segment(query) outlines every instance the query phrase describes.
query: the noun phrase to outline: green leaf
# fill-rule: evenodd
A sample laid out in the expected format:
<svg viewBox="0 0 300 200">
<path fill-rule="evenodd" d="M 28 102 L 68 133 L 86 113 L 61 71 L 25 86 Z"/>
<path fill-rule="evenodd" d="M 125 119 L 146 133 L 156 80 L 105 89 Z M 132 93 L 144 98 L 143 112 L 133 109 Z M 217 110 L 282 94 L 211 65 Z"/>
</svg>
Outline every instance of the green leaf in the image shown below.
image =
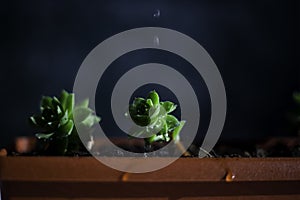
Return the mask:
<svg viewBox="0 0 300 200">
<path fill-rule="evenodd" d="M 146 138 L 146 143 L 151 144 L 154 142 L 159 141 L 165 140 L 164 139 L 163 135 L 154 135 L 148 138 Z"/>
<path fill-rule="evenodd" d="M 145 129 L 140 127 L 135 126 L 133 127 L 129 130 L 130 135 L 135 137 L 139 137 L 143 134 L 148 133 L 146 129 L 145 131 Z"/>
<path fill-rule="evenodd" d="M 29 119 L 30 124 L 37 127 L 43 127 L 46 123 L 41 116 L 31 116 Z"/>
<path fill-rule="evenodd" d="M 58 99 L 55 97 L 53 97 L 52 100 L 52 105 L 53 111 L 57 114 L 55 115 L 59 116 L 64 113 L 62 113 L 63 108 L 59 100 L 60 99 Z"/>
<path fill-rule="evenodd" d="M 165 134 L 163 135 L 164 139 L 163 140 L 167 142 L 169 142 L 171 139 L 169 135 L 170 134 Z"/>
<path fill-rule="evenodd" d="M 177 108 L 177 104 L 176 106 L 173 102 L 167 101 L 159 103 L 163 106 L 167 113 L 171 113 L 173 111 Z"/>
<path fill-rule="evenodd" d="M 45 121 L 53 121 L 57 116 L 55 112 L 50 108 L 45 108 L 42 112 L 42 117 L 44 117 Z"/>
<path fill-rule="evenodd" d="M 138 105 L 146 101 L 145 100 L 145 99 L 140 97 L 139 98 L 135 98 L 133 102 L 133 105 Z"/>
<path fill-rule="evenodd" d="M 185 121 L 181 121 L 179 125 L 180 126 L 178 126 L 173 130 L 172 135 L 172 139 L 175 141 L 179 141 L 180 139 L 179 135 L 183 127 L 186 122 Z"/>
<path fill-rule="evenodd" d="M 148 94 L 147 99 L 151 99 L 153 104 L 154 105 L 158 105 L 159 103 L 159 97 L 158 93 L 154 90 L 152 91 Z"/>
<path fill-rule="evenodd" d="M 59 124 L 61 126 L 65 125 L 69 120 L 68 113 L 68 112 L 67 110 L 61 118 Z"/>
<path fill-rule="evenodd" d="M 61 106 L 57 106 L 56 109 L 56 111 L 59 117 L 60 116 L 63 114 L 62 107 Z"/>
<path fill-rule="evenodd" d="M 149 116 L 147 115 L 135 115 L 130 117 L 132 118 L 132 119 L 137 125 L 142 126 L 146 126 L 150 124 L 151 120 Z"/>
<path fill-rule="evenodd" d="M 166 122 L 165 121 L 162 127 L 162 128 L 159 133 L 162 135 L 168 134 L 168 127 Z"/>
<path fill-rule="evenodd" d="M 67 105 L 67 101 L 69 94 L 67 91 L 63 90 L 62 90 L 60 98 L 60 100 L 63 110 L 66 110 L 67 106 L 65 105 Z"/>
<path fill-rule="evenodd" d="M 71 120 L 70 119 L 67 123 L 59 127 L 57 131 L 59 137 L 66 137 L 70 135 L 73 129 L 74 125 L 73 121 Z"/>
<path fill-rule="evenodd" d="M 136 106 L 137 114 L 142 115 L 149 115 L 149 111 L 150 107 L 146 102 L 145 100 L 145 103 L 142 103 Z"/>
<path fill-rule="evenodd" d="M 93 113 L 93 112 L 90 108 L 80 107 L 75 107 L 74 111 L 73 112 L 73 116 L 76 120 L 76 122 L 80 122 L 86 119 L 89 115 Z"/>
<path fill-rule="evenodd" d="M 129 107 L 129 113 L 131 118 L 137 125 L 142 126 L 147 126 L 150 122 L 150 118 L 148 115 L 148 110 L 150 107 L 147 103 L 145 99 L 141 98 L 136 98 L 133 103 Z"/>
<path fill-rule="evenodd" d="M 174 130 L 174 137 L 176 140 L 179 139 L 179 133 L 183 126 L 185 122 L 184 121 L 180 122 L 175 116 L 168 114 L 174 111 L 178 107 L 174 103 L 169 101 L 161 102 L 158 93 L 152 90 L 148 95 L 146 99 L 140 98 L 135 98 L 132 104 L 129 105 L 129 113 L 132 119 L 137 125 L 142 126 L 147 126 L 146 132 L 151 133 L 157 133 L 148 138 L 145 138 L 144 141 L 149 144 L 156 141 L 162 141 L 169 142 L 173 137 L 172 133 Z M 137 130 L 133 131 L 137 135 L 141 134 L 141 130 L 137 129 Z"/>
<path fill-rule="evenodd" d="M 53 108 L 52 105 L 52 98 L 48 96 L 42 96 L 41 102 L 40 103 L 40 107 L 41 111 L 42 111 L 47 108 L 53 109 L 51 108 Z"/>
<path fill-rule="evenodd" d="M 79 109 L 79 107 L 82 108 L 88 108 L 89 103 L 89 99 L 86 99 L 84 100 L 74 107 L 78 107 Z"/>
<path fill-rule="evenodd" d="M 176 117 L 172 115 L 167 115 L 166 118 L 166 122 L 168 126 L 168 130 L 170 131 L 174 129 L 175 127 L 179 126 L 180 123 Z"/>
<path fill-rule="evenodd" d="M 58 98 L 54 96 L 52 99 L 52 100 L 51 104 L 57 106 L 57 105 L 61 105 L 61 103 Z"/>
<path fill-rule="evenodd" d="M 101 117 L 99 117 L 96 115 L 94 115 L 94 119 L 95 123 L 99 123 L 101 121 Z"/>
<path fill-rule="evenodd" d="M 160 106 L 154 106 L 156 107 L 152 107 L 150 110 L 149 116 L 151 120 L 151 122 L 157 121 L 155 120 L 159 117 L 160 111 L 161 111 Z"/>
<path fill-rule="evenodd" d="M 48 139 L 55 133 L 46 134 L 42 133 L 38 133 L 34 135 L 39 139 Z"/>
<path fill-rule="evenodd" d="M 100 118 L 95 115 L 90 114 L 89 116 L 84 119 L 81 123 L 83 125 L 89 128 L 92 127 L 92 126 L 100 121 Z"/>
<path fill-rule="evenodd" d="M 146 100 L 147 104 L 151 107 L 153 107 L 153 103 L 151 99 L 148 99 Z"/>
<path fill-rule="evenodd" d="M 74 107 L 74 102 L 75 104 L 74 100 L 75 101 L 73 92 L 72 94 L 69 94 L 69 95 L 66 102 L 66 110 L 68 110 L 69 116 L 69 118 L 72 116 Z"/>
<path fill-rule="evenodd" d="M 133 117 L 136 115 L 148 115 L 150 107 L 145 99 L 141 98 L 136 98 L 133 103 L 129 107 L 129 112 L 132 118 Z"/>
</svg>

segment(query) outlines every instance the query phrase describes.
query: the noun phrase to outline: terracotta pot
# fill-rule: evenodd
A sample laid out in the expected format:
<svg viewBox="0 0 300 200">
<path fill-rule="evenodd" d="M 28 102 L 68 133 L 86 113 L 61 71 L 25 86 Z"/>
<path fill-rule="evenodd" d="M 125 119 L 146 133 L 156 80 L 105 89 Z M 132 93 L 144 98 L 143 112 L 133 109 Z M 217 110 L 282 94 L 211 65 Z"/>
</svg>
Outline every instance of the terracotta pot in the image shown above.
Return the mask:
<svg viewBox="0 0 300 200">
<path fill-rule="evenodd" d="M 58 200 L 69 199 L 83 200 L 92 199 L 148 199 L 212 199 L 260 199 L 300 199 L 300 158 L 267 158 L 263 159 L 255 158 L 206 158 L 202 159 L 194 158 L 181 158 L 176 161 L 167 167 L 155 172 L 140 174 L 131 174 L 120 172 L 103 165 L 93 157 L 27 157 L 18 156 L 14 157 L 0 157 L 0 175 L 2 196 L 2 200 L 15 199 L 13 200 L 46 199 Z M 166 158 L 137 158 L 140 159 L 152 159 L 151 162 L 160 162 L 160 160 Z M 109 159 L 119 159 L 121 165 L 123 160 L 129 158 L 106 158 Z"/>
</svg>

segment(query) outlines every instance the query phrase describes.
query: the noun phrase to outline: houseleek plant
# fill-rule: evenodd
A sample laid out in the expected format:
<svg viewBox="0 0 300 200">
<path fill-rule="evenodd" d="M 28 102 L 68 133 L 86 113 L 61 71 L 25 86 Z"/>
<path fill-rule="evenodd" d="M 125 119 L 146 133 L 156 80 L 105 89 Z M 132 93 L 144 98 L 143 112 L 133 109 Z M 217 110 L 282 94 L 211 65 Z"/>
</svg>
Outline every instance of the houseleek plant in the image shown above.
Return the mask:
<svg viewBox="0 0 300 200">
<path fill-rule="evenodd" d="M 167 142 L 173 141 L 182 152 L 183 154 L 187 154 L 183 146 L 180 141 L 180 132 L 186 122 L 184 120 L 180 121 L 173 115 L 171 114 L 177 107 L 177 105 L 170 101 L 160 101 L 160 97 L 156 91 L 150 91 L 146 98 L 139 97 L 134 99 L 132 103 L 129 106 L 129 113 L 131 118 L 135 124 L 142 127 L 146 127 L 145 129 L 141 129 L 131 134 L 131 135 L 135 136 L 139 136 L 148 132 L 149 137 L 144 138 L 146 150 L 150 146 L 155 142 Z"/>
<path fill-rule="evenodd" d="M 66 92 L 64 89 L 61 93 L 60 97 L 55 97 L 43 96 L 40 103 L 40 113 L 32 116 L 29 119 L 31 125 L 36 128 L 38 132 L 35 135 L 38 141 L 40 147 L 39 151 L 43 154 L 52 155 L 64 155 L 67 153 L 71 153 L 82 150 L 84 148 L 82 143 L 78 135 L 74 122 L 73 115 L 76 111 L 76 118 L 80 123 L 77 125 L 86 128 L 86 139 L 83 140 L 86 142 L 92 138 L 90 131 L 93 125 L 99 122 L 100 118 L 96 116 L 95 112 L 88 107 L 89 103 L 88 99 L 75 106 L 74 94 Z"/>
</svg>

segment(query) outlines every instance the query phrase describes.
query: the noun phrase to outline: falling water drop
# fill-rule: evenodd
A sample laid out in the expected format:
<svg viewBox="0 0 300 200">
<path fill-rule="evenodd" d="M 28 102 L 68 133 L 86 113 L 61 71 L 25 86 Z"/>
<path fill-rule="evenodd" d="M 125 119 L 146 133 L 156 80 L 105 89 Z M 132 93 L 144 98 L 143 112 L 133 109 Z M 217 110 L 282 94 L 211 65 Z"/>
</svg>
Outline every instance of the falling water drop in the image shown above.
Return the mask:
<svg viewBox="0 0 300 200">
<path fill-rule="evenodd" d="M 229 168 L 226 173 L 225 180 L 227 182 L 232 182 L 233 180 L 234 178 L 235 180 L 235 175 Z"/>
<path fill-rule="evenodd" d="M 160 44 L 160 40 L 158 36 L 154 36 L 153 41 L 154 46 L 159 46 Z M 153 15 L 154 18 L 158 19 L 160 17 L 161 13 L 162 12 L 158 9 L 156 9 Z"/>
<path fill-rule="evenodd" d="M 153 15 L 154 18 L 159 18 L 160 16 L 160 10 L 158 9 L 156 9 L 154 14 Z"/>
<path fill-rule="evenodd" d="M 125 112 L 124 116 L 127 117 L 129 117 L 129 113 L 127 112 Z"/>
<path fill-rule="evenodd" d="M 153 42 L 155 46 L 159 46 L 160 42 L 160 40 L 158 36 L 154 36 Z"/>
</svg>

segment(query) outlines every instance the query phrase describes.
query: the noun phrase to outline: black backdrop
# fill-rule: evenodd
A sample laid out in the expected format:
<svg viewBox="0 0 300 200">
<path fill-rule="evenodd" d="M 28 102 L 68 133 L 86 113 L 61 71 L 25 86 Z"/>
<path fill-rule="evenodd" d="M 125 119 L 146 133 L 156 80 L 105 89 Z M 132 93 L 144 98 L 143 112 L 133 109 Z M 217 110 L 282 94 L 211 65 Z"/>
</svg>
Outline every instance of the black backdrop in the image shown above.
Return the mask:
<svg viewBox="0 0 300 200">
<path fill-rule="evenodd" d="M 1 66 L 0 70 L 1 96 L 0 100 L 1 110 L 1 132 L 0 146 L 5 146 L 13 141 L 13 138 L 19 135 L 32 135 L 33 133 L 27 123 L 27 117 L 38 111 L 38 103 L 42 94 L 53 95 L 59 94 L 62 88 L 71 91 L 77 71 L 85 57 L 95 46 L 107 38 L 119 32 L 138 27 L 155 26 L 170 28 L 181 32 L 191 37 L 200 43 L 209 53 L 217 65 L 223 77 L 226 89 L 228 101 L 227 120 L 220 140 L 260 138 L 273 135 L 290 135 L 296 133 L 288 132 L 285 114 L 290 107 L 292 91 L 299 89 L 299 60 L 300 10 L 299 1 L 273 1 L 269 0 L 259 1 L 182 1 L 148 1 L 144 0 L 124 1 L 70 1 L 30 0 L 28 1 L 5 1 L 0 3 L 1 37 Z M 158 52 L 137 52 L 135 56 L 131 55 L 127 58 L 120 58 L 120 65 L 125 63 L 129 65 L 143 63 L 153 59 L 160 63 L 166 59 Z M 97 112 L 109 116 L 108 111 L 102 110 L 97 104 Z M 179 63 L 178 59 L 170 57 L 170 65 L 175 65 Z M 153 18 L 156 9 L 160 9 L 161 14 L 160 18 Z M 110 72 L 118 74 L 118 67 Z M 172 95 L 165 91 L 165 96 Z"/>
</svg>

